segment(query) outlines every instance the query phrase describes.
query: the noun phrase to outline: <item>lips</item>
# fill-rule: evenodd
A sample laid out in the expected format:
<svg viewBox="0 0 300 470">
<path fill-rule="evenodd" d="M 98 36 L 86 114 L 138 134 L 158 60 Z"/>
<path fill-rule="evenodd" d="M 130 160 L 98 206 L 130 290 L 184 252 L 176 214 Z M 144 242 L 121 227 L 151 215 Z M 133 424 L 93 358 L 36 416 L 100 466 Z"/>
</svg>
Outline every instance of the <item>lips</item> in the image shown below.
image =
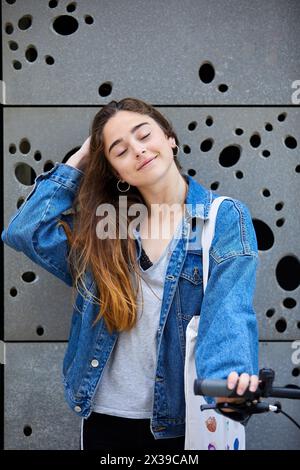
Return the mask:
<svg viewBox="0 0 300 470">
<path fill-rule="evenodd" d="M 140 167 L 137 169 L 140 170 L 149 163 L 157 157 L 159 155 L 154 156 L 156 157 L 150 158 L 144 161 Z"/>
</svg>

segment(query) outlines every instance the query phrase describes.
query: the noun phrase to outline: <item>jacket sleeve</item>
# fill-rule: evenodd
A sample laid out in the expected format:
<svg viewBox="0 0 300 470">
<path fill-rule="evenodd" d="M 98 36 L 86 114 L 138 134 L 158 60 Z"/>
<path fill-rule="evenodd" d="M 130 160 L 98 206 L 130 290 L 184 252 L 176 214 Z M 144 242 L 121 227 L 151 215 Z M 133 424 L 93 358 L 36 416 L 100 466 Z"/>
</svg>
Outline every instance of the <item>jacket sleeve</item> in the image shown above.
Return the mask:
<svg viewBox="0 0 300 470">
<path fill-rule="evenodd" d="M 21 251 L 33 261 L 63 281 L 68 285 L 72 287 L 72 277 L 67 263 L 68 249 L 67 237 L 62 226 L 56 226 L 59 220 L 67 221 L 72 230 L 73 222 L 73 214 L 62 214 L 71 208 L 83 174 L 81 170 L 62 163 L 57 163 L 50 171 L 43 173 L 36 177 L 34 187 L 18 210 L 10 219 L 7 227 L 2 231 L 1 238 L 5 244 L 17 251 Z"/>
<path fill-rule="evenodd" d="M 258 256 L 257 241 L 249 210 L 244 204 L 236 200 L 224 200 L 220 206 L 217 218 L 215 233 L 210 250 L 209 263 L 209 277 L 202 303 L 195 354 L 197 378 L 226 379 L 231 371 L 235 371 L 239 374 L 245 372 L 251 374 L 258 374 L 258 331 L 256 315 L 253 306 L 253 300 L 256 284 L 256 272 L 259 260 Z M 207 401 L 214 401 L 205 396 Z"/>
</svg>

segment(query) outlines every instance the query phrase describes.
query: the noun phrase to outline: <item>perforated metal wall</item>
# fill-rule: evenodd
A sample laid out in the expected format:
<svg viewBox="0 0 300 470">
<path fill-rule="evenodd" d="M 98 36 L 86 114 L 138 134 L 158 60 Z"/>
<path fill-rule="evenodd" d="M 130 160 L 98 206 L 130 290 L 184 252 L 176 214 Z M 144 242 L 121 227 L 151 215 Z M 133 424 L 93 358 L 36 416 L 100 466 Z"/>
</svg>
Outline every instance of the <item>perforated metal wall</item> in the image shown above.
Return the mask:
<svg viewBox="0 0 300 470">
<path fill-rule="evenodd" d="M 8 343 L 6 348 L 5 389 L 6 404 L 5 409 L 5 449 L 40 450 L 46 449 L 51 450 L 61 450 L 70 449 L 75 450 L 80 448 L 80 420 L 69 408 L 65 402 L 61 382 L 61 365 L 65 348 L 65 343 Z"/>
<path fill-rule="evenodd" d="M 188 0 L 184 2 L 177 0 L 109 0 L 87 0 L 75 2 L 64 0 L 29 0 L 10 2 L 3 1 L 4 79 L 7 85 L 7 104 L 91 104 L 107 102 L 107 96 L 119 99 L 125 96 L 135 96 L 157 104 L 214 104 L 218 103 L 287 104 L 291 103 L 292 82 L 299 78 L 298 26 L 300 7 L 298 0 L 271 0 L 264 2 L 257 0 L 228 0 L 224 1 Z M 199 77 L 200 68 L 205 64 L 212 64 L 213 70 L 204 66 Z"/>
<path fill-rule="evenodd" d="M 299 147 L 299 108 L 286 106 L 292 101 L 292 83 L 300 77 L 300 51 L 295 45 L 299 39 L 298 24 L 300 5 L 295 1 L 225 1 L 115 1 L 6 1 L 2 0 L 3 73 L 7 105 L 25 105 L 4 108 L 4 226 L 31 190 L 35 176 L 52 168 L 55 162 L 63 162 L 86 139 L 92 118 L 103 103 L 127 96 L 134 96 L 155 104 L 173 122 L 181 144 L 180 161 L 186 171 L 208 188 L 244 201 L 250 209 L 258 241 L 260 260 L 254 304 L 258 317 L 261 343 L 261 366 L 272 365 L 278 372 L 278 384 L 294 383 L 299 385 L 300 364 L 292 360 L 293 340 L 300 340 L 299 289 Z M 24 256 L 5 246 L 4 320 L 5 340 L 8 344 L 5 371 L 5 445 L 7 449 L 77 448 L 79 440 L 79 420 L 71 415 L 64 402 L 59 376 L 59 369 L 68 335 L 72 306 L 70 289 Z M 296 429 L 277 416 L 253 417 L 248 428 L 248 448 L 300 448 L 300 439 Z M 289 401 L 285 406 L 296 419 L 300 409 L 296 402 Z M 271 428 L 267 438 L 263 430 L 280 419 L 280 433 Z M 283 104 L 279 107 L 247 107 L 248 104 Z M 43 391 L 50 381 L 53 394 Z M 32 433 L 27 436 L 24 427 L 32 427 Z M 217 106 L 238 103 L 239 107 Z"/>
</svg>

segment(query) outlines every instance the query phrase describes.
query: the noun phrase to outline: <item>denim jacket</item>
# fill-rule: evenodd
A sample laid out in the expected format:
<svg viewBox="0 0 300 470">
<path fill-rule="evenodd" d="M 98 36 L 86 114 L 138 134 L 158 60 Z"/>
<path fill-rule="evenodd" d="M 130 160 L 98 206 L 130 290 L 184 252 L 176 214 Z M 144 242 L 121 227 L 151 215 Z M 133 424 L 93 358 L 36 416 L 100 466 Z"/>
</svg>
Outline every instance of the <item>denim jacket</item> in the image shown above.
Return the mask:
<svg viewBox="0 0 300 470">
<path fill-rule="evenodd" d="M 151 431 L 156 439 L 174 437 L 184 435 L 185 423 L 184 376 L 185 330 L 192 316 L 200 314 L 199 331 L 196 348 L 196 369 L 198 378 L 226 378 L 230 372 L 258 374 L 258 339 L 257 322 L 253 305 L 258 259 L 257 240 L 249 211 L 246 205 L 237 199 L 224 200 L 220 205 L 209 257 L 209 277 L 204 297 L 202 290 L 202 246 L 189 245 L 191 227 L 195 221 L 197 227 L 207 219 L 211 202 L 219 194 L 214 194 L 188 175 L 184 175 L 188 183 L 188 190 L 185 203 L 187 208 L 183 221 L 181 235 L 170 257 L 164 283 L 164 290 L 157 337 L 157 365 L 153 393 L 153 413 L 150 423 Z M 68 245 L 63 226 L 56 226 L 59 219 L 67 221 L 72 228 L 73 216 L 70 209 L 83 175 L 81 171 L 68 165 L 57 162 L 52 169 L 36 177 L 34 187 L 1 234 L 2 241 L 15 250 L 21 251 L 33 261 L 72 287 L 72 279 L 67 261 Z M 90 298 L 78 292 L 72 317 L 69 338 L 62 369 L 62 377 L 67 403 L 77 415 L 86 418 L 90 415 L 96 388 L 118 337 L 117 331 L 109 334 L 103 318 L 91 327 L 100 306 Z M 91 293 L 97 296 L 97 288 L 91 272 L 85 272 L 85 284 Z M 141 240 L 136 230 L 137 260 L 141 254 Z"/>
</svg>

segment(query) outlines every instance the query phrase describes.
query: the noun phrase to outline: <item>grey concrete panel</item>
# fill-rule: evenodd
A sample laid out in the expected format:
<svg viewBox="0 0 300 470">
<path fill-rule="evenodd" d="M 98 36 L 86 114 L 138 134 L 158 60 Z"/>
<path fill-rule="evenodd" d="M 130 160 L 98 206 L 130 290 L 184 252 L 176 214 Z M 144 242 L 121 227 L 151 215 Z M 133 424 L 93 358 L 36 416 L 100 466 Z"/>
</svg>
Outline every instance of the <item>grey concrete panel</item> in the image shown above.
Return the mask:
<svg viewBox="0 0 300 470">
<path fill-rule="evenodd" d="M 4 282 L 5 296 L 5 336 L 7 341 L 24 340 L 47 341 L 52 340 L 61 341 L 68 339 L 69 327 L 73 306 L 71 289 L 62 282 L 49 274 L 43 269 L 35 264 L 23 254 L 7 249 L 4 257 L 6 274 Z M 28 272 L 33 272 L 36 277 L 34 281 L 29 283 L 23 280 L 22 275 Z"/>
<path fill-rule="evenodd" d="M 78 450 L 80 446 L 80 428 L 81 420 L 68 408 L 63 395 L 63 386 L 61 382 L 61 372 L 63 356 L 65 349 L 65 343 L 8 343 L 4 378 L 5 388 L 4 392 L 6 397 L 4 411 L 4 450 Z"/>
<path fill-rule="evenodd" d="M 246 427 L 246 447 L 250 450 L 300 450 L 300 430 L 283 415 L 270 412 L 259 415 L 253 415 L 248 423 Z M 297 345 L 290 342 L 264 342 L 260 344 L 260 367 L 271 367 L 275 372 L 275 377 L 274 386 L 278 387 L 293 384 L 300 386 L 300 341 Z M 277 400 L 281 403 L 283 411 L 290 415 L 296 422 L 300 423 L 300 400 L 268 398 L 263 400 L 273 405 Z"/>
<path fill-rule="evenodd" d="M 62 341 L 68 339 L 69 327 L 73 305 L 72 289 L 37 265 L 24 255 L 5 246 L 4 251 L 5 276 L 4 283 L 4 297 L 5 319 L 4 328 L 6 340 Z M 51 168 L 56 161 L 63 161 L 62 157 L 83 141 L 88 130 L 89 114 L 84 110 L 75 110 L 75 115 L 79 111 L 77 123 L 73 119 L 73 111 L 68 117 L 62 109 L 58 110 L 53 109 L 41 110 L 41 115 L 36 109 L 15 110 L 6 109 L 4 118 L 7 149 L 4 160 L 4 214 L 6 228 L 10 216 L 16 212 L 18 201 L 24 200 L 33 187 L 21 183 L 16 177 L 15 168 L 20 163 L 27 163 L 32 167 L 37 175 Z M 26 137 L 32 146 L 28 154 L 23 154 L 20 149 L 20 143 Z M 32 282 L 25 282 L 21 276 L 26 272 L 33 272 L 37 278 Z M 70 133 L 77 138 L 70 147 Z M 16 145 L 16 153 L 11 153 L 11 144 Z M 44 148 L 46 141 L 49 153 L 46 157 Z M 36 160 L 36 152 L 41 152 L 41 160 Z M 58 128 L 62 129 L 61 135 L 57 139 Z M 69 120 L 70 127 L 68 131 L 65 119 Z M 86 124 L 86 128 L 82 125 L 81 118 Z"/>
<path fill-rule="evenodd" d="M 169 0 L 165 2 L 158 0 L 88 0 L 76 3 L 76 9 L 70 13 L 66 9 L 68 2 L 60 0 L 55 8 L 50 8 L 48 1 L 26 0 L 10 4 L 2 0 L 3 68 L 7 104 L 100 104 L 127 96 L 135 96 L 157 104 L 288 104 L 292 104 L 293 84 L 299 77 L 300 62 L 299 37 L 300 3 L 296 0 L 271 0 L 267 2 L 242 0 L 211 1 L 201 0 Z M 209 82 L 199 80 L 199 68 L 205 63 L 211 63 L 215 71 L 214 78 Z M 229 88 L 225 93 L 218 89 L 223 83 Z M 31 17 L 31 24 L 24 18 L 25 14 Z M 55 20 L 61 22 L 61 27 L 57 28 Z M 67 28 L 74 33 L 65 35 Z M 98 90 L 104 83 L 104 92 Z"/>
<path fill-rule="evenodd" d="M 4 431 L 5 441 L 5 449 L 56 450 L 64 450 L 79 449 L 80 435 L 80 420 L 73 414 L 64 401 L 62 386 L 60 379 L 60 371 L 65 345 L 52 343 L 37 343 L 33 344 L 9 343 L 7 347 L 7 359 L 5 369 L 5 427 Z M 246 429 L 247 443 L 247 449 L 254 449 L 265 450 L 274 449 L 283 450 L 300 449 L 300 437 L 299 430 L 282 415 L 275 414 L 271 413 L 251 417 Z M 295 376 L 296 370 L 300 371 L 299 353 L 292 356 L 296 349 L 291 342 L 261 342 L 260 347 L 260 367 L 272 367 L 276 372 L 276 379 L 273 386 L 284 386 L 288 384 L 300 385 L 300 376 Z M 294 400 L 280 399 L 284 411 L 293 417 L 296 421 L 300 422 L 300 412 L 299 401 Z M 276 403 L 276 398 L 268 398 L 268 403 Z"/>
<path fill-rule="evenodd" d="M 177 132 L 181 145 L 179 158 L 185 170 L 208 188 L 212 187 L 218 194 L 232 196 L 246 203 L 254 221 L 261 221 L 267 229 L 266 233 L 260 224 L 255 225 L 260 244 L 264 244 L 274 236 L 274 242 L 259 251 L 259 263 L 254 304 L 258 316 L 261 340 L 293 340 L 300 337 L 299 299 L 299 285 L 289 290 L 277 281 L 276 270 L 279 261 L 290 254 L 299 260 L 299 211 L 297 203 L 299 196 L 299 109 L 295 108 L 166 108 L 157 108 L 170 119 Z M 15 211 L 19 197 L 25 197 L 33 188 L 19 182 L 15 175 L 15 166 L 21 162 L 28 163 L 38 175 L 47 167 L 47 163 L 62 161 L 69 151 L 81 145 L 88 135 L 88 129 L 97 110 L 88 108 L 56 109 L 47 108 L 43 109 L 25 108 L 13 109 L 5 108 L 4 116 L 4 225 Z M 66 339 L 70 314 L 70 289 L 45 271 L 37 267 L 22 254 L 15 252 L 5 245 L 4 255 L 5 263 L 5 340 L 37 340 L 35 329 L 38 323 L 46 324 L 45 333 L 39 340 L 51 340 Z M 25 284 L 20 277 L 25 269 L 35 270 L 40 277 L 34 285 Z M 241 154 L 234 160 L 232 150 L 220 160 L 223 150 L 229 146 L 236 146 Z M 257 148 L 250 145 L 250 138 L 255 132 L 260 134 L 261 143 Z M 20 143 L 25 136 L 32 147 L 25 155 L 20 149 Z M 296 148 L 290 148 L 285 145 L 286 136 L 293 136 L 296 140 Z M 292 279 L 294 275 L 287 267 L 282 273 L 281 280 Z M 207 152 L 201 146 L 206 139 L 212 139 L 212 148 Z M 286 298 L 292 298 L 297 304 L 292 308 L 284 304 Z M 10 289 L 15 286 L 20 293 L 11 298 Z M 38 149 L 42 158 L 37 162 L 34 157 Z M 272 132 L 265 129 L 266 122 L 273 126 Z M 261 154 L 266 149 L 271 153 L 267 158 Z M 279 121 L 277 117 L 285 113 L 285 121 Z M 209 126 L 205 124 L 210 116 L 214 122 Z M 275 207 L 281 201 L 284 206 L 279 210 Z M 244 131 L 240 136 L 235 133 L 238 128 Z M 11 145 L 15 145 L 15 153 L 10 153 Z M 272 317 L 266 315 L 272 308 L 274 312 Z M 269 196 L 263 194 L 265 190 L 269 190 Z M 189 130 L 194 122 L 195 130 Z M 56 292 L 54 304 L 52 292 Z"/>
</svg>

